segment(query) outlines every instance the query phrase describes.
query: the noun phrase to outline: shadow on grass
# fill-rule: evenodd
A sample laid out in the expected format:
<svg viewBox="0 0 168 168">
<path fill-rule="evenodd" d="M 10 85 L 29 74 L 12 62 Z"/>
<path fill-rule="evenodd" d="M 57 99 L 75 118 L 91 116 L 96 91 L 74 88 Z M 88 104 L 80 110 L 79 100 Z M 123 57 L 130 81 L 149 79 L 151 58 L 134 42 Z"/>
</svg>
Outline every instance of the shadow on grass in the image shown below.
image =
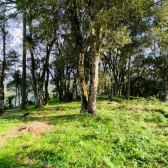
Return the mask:
<svg viewBox="0 0 168 168">
<path fill-rule="evenodd" d="M 97 101 L 111 101 L 108 95 L 100 95 L 97 97 Z M 114 96 L 113 99 L 113 101 L 120 103 L 124 101 L 125 100 L 127 99 L 123 96 Z"/>
<path fill-rule="evenodd" d="M 153 112 L 157 112 L 162 114 L 164 117 L 168 118 L 168 112 L 167 114 L 164 110 L 160 109 L 150 109 L 144 108 L 145 111 L 149 112 L 149 111 Z"/>
<path fill-rule="evenodd" d="M 61 149 L 57 152 L 55 152 L 51 150 L 46 150 L 43 149 L 39 150 L 33 150 L 26 154 L 26 156 L 24 155 L 24 158 L 22 155 L 24 154 L 22 152 L 17 152 L 19 153 L 9 155 L 8 158 L 8 159 L 5 157 L 0 159 L 0 168 L 20 167 L 24 168 L 29 167 L 35 168 L 39 168 L 43 167 L 44 168 L 52 164 L 53 165 L 57 165 L 58 167 L 60 163 L 65 161 L 66 160 L 66 156 L 64 151 Z"/>
<path fill-rule="evenodd" d="M 30 116 L 26 118 L 20 118 L 20 116 L 16 115 L 6 116 L 8 117 L 4 117 L 1 119 L 10 120 L 17 120 L 22 122 L 23 123 L 31 122 L 35 121 L 39 121 L 43 122 L 46 121 L 51 122 L 52 125 L 57 125 L 57 124 L 75 121 L 83 122 L 84 118 L 85 120 L 85 116 L 83 116 L 83 115 L 79 113 L 79 114 L 62 115 L 51 116 L 53 115 L 44 116 L 46 115 L 42 116 Z"/>
<path fill-rule="evenodd" d="M 115 98 L 114 96 L 113 101 L 114 101 L 118 103 L 122 103 L 124 99 L 125 100 L 127 99 L 123 98 Z"/>
<path fill-rule="evenodd" d="M 99 96 L 101 97 L 97 97 L 97 101 L 102 101 L 109 100 L 109 98 L 103 97 Z"/>
<path fill-rule="evenodd" d="M 98 135 L 96 134 L 90 134 L 92 135 L 87 135 L 83 136 L 83 138 L 81 139 L 86 140 L 90 140 L 94 139 L 97 140 L 98 139 Z"/>
<path fill-rule="evenodd" d="M 54 125 L 58 122 L 62 121 L 63 122 L 67 122 L 71 121 L 78 120 L 81 118 L 80 115 L 81 114 L 73 114 L 71 115 L 65 115 L 51 116 L 45 116 L 39 117 L 41 116 L 37 117 L 31 117 L 31 116 L 25 119 L 24 121 L 32 121 L 30 122 L 37 121 L 51 121 L 51 124 L 55 124 Z"/>
<path fill-rule="evenodd" d="M 48 115 L 53 115 L 51 114 L 57 115 L 57 113 L 61 114 L 61 112 L 67 112 L 67 110 L 78 110 L 79 107 L 80 109 L 80 105 L 76 104 L 71 105 L 69 101 L 69 103 L 61 102 L 57 102 L 55 105 L 57 106 L 52 106 L 52 105 L 49 107 L 43 107 L 39 109 L 35 109 L 34 107 L 29 108 L 29 106 L 27 110 L 16 109 L 12 109 L 14 110 L 10 112 L 9 111 L 5 111 L 5 114 L 2 116 L 0 116 L 0 119 L 7 120 L 19 120 L 24 122 L 31 121 L 36 121 L 34 120 L 40 121 L 43 117 L 43 119 L 50 118 L 52 117 Z M 25 112 L 26 113 L 30 113 L 31 114 L 27 117 L 24 117 Z M 34 117 L 31 115 L 37 115 L 41 117 Z"/>
<path fill-rule="evenodd" d="M 22 116 L 18 114 L 13 114 L 15 115 L 9 115 L 0 117 L 0 119 L 9 120 L 17 120 Z"/>
<path fill-rule="evenodd" d="M 49 100 L 48 104 L 51 105 L 57 105 L 66 104 L 64 103 L 68 104 L 74 102 L 80 102 L 81 100 L 65 101 L 66 100 L 59 101 L 59 98 L 55 98 L 57 99 L 53 99 Z"/>
</svg>

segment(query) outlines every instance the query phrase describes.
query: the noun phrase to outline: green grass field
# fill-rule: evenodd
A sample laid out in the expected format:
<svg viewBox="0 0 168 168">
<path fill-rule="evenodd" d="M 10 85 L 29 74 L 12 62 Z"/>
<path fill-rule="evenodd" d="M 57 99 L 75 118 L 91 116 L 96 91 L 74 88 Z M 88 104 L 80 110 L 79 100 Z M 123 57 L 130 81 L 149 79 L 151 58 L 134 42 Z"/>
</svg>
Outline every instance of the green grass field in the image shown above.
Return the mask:
<svg viewBox="0 0 168 168">
<path fill-rule="evenodd" d="M 70 167 L 89 168 L 122 168 L 127 167 L 131 168 L 135 167 L 154 168 L 164 168 L 168 167 L 168 103 L 164 103 L 156 100 L 152 100 L 141 98 L 132 98 L 132 100 L 128 101 L 121 97 L 115 97 L 113 102 L 108 101 L 106 96 L 99 96 L 97 103 L 97 112 L 96 116 L 92 116 L 84 112 L 80 113 L 80 101 L 67 103 L 63 102 L 61 103 L 56 99 L 51 99 L 48 106 L 36 111 L 33 106 L 29 106 L 27 111 L 22 111 L 18 108 L 11 111 L 6 111 L 5 115 L 0 118 L 0 168 L 24 168 L 28 167 L 37 168 L 66 168 Z M 26 113 L 30 112 L 30 116 L 26 117 L 21 117 Z"/>
</svg>

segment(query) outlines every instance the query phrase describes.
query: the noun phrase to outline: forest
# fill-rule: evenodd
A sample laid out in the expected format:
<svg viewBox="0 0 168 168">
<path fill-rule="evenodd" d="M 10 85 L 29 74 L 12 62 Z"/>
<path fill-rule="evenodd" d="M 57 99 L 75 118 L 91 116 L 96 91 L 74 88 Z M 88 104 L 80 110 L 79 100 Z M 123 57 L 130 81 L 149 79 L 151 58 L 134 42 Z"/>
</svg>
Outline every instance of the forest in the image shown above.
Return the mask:
<svg viewBox="0 0 168 168">
<path fill-rule="evenodd" d="M 15 167 L 103 167 L 168 167 L 168 56 L 168 0 L 49 0 L 0 0 L 0 7 L 0 168 Z M 30 100 L 30 94 L 34 96 L 34 101 Z M 17 43 L 21 36 L 21 44 Z M 15 33 L 16 29 L 22 33 Z"/>
</svg>

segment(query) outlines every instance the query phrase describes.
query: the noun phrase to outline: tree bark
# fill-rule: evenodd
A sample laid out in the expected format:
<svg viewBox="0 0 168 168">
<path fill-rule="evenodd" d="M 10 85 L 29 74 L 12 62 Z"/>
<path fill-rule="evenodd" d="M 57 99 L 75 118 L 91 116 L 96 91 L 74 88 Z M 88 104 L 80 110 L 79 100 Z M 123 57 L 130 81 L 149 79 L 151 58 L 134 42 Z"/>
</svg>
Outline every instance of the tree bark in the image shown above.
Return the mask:
<svg viewBox="0 0 168 168">
<path fill-rule="evenodd" d="M 18 86 L 18 101 L 20 106 L 20 90 L 19 92 L 20 88 Z"/>
<path fill-rule="evenodd" d="M 45 105 L 49 105 L 48 104 L 49 95 L 48 90 L 49 76 L 49 67 L 47 67 L 47 75 L 45 83 Z"/>
<path fill-rule="evenodd" d="M 42 104 L 43 94 L 43 88 L 45 80 L 45 75 L 49 67 L 49 64 L 50 54 L 55 41 L 56 41 L 56 37 L 54 37 L 51 42 L 47 41 L 46 58 L 44 65 L 42 74 L 40 78 L 40 82 L 39 95 L 39 106 L 37 107 L 41 108 Z M 48 91 L 48 85 L 47 87 L 47 93 Z M 49 75 L 49 72 L 48 70 L 48 74 Z M 50 77 L 48 76 L 48 78 Z"/>
<path fill-rule="evenodd" d="M 168 100 L 168 86 L 166 76 L 164 80 L 165 84 L 165 102 L 167 102 Z"/>
<path fill-rule="evenodd" d="M 73 86 L 72 95 L 72 100 L 76 100 L 77 96 L 77 82 L 75 74 L 74 76 Z"/>
<path fill-rule="evenodd" d="M 17 93 L 18 93 L 17 89 L 17 85 L 15 88 L 16 97 L 15 95 L 15 108 L 17 103 L 17 96 L 18 98 Z"/>
<path fill-rule="evenodd" d="M 4 21 L 2 29 L 3 37 L 3 59 L 1 73 L 2 71 L 0 78 L 0 115 L 3 115 L 4 113 L 4 82 L 3 84 L 5 77 L 6 61 L 6 37 L 7 33 L 5 27 L 5 23 Z"/>
<path fill-rule="evenodd" d="M 45 62 L 42 74 L 40 82 L 39 95 L 39 106 L 37 107 L 41 108 L 42 104 L 43 92 L 43 88 L 45 79 L 45 75 L 47 68 L 47 67 L 49 63 L 49 59 L 50 53 L 48 53 L 46 57 L 46 62 Z"/>
<path fill-rule="evenodd" d="M 84 62 L 84 53 L 80 53 L 79 56 L 79 77 L 81 92 L 81 110 L 87 110 L 88 101 L 87 86 L 85 82 L 85 77 Z"/>
<path fill-rule="evenodd" d="M 22 68 L 22 109 L 26 109 L 26 95 L 27 97 L 26 90 L 26 11 L 24 7 L 23 12 L 23 53 Z"/>
<path fill-rule="evenodd" d="M 111 72 L 111 95 L 110 98 L 112 102 L 113 100 L 113 80 L 112 69 Z"/>
<path fill-rule="evenodd" d="M 72 12 L 72 24 L 73 22 L 72 27 L 75 35 L 76 43 L 76 47 L 78 52 L 79 58 L 78 66 L 79 76 L 80 89 L 81 99 L 81 111 L 83 110 L 87 110 L 88 100 L 87 88 L 85 76 L 85 63 L 84 65 L 85 60 L 84 47 L 84 43 L 81 30 L 80 27 L 80 22 L 79 18 L 80 18 L 78 10 L 77 1 L 75 0 L 74 3 L 74 12 Z"/>
<path fill-rule="evenodd" d="M 128 83 L 127 94 L 127 98 L 129 101 L 130 97 L 130 65 L 131 59 L 131 55 L 129 53 L 129 57 L 128 68 Z"/>
<path fill-rule="evenodd" d="M 167 102 L 168 100 L 168 90 L 166 88 L 165 93 L 165 102 Z"/>
<path fill-rule="evenodd" d="M 63 84 L 64 84 L 62 80 L 63 79 L 61 79 L 59 87 L 59 101 L 63 101 Z"/>
<path fill-rule="evenodd" d="M 37 83 L 35 75 L 35 63 L 33 51 L 31 46 L 29 49 L 30 51 L 31 59 L 31 63 L 32 69 L 31 70 L 33 81 L 33 87 L 35 102 L 35 108 L 38 108 L 39 104 L 38 106 L 39 103 L 38 98 Z"/>
<path fill-rule="evenodd" d="M 98 80 L 99 64 L 100 56 L 101 46 L 102 28 L 99 24 L 100 23 L 96 23 L 95 16 L 94 14 L 96 9 L 95 8 L 94 2 L 95 1 L 91 0 L 88 3 L 89 12 L 90 18 L 89 16 L 91 31 L 91 40 L 92 58 L 91 72 L 90 81 L 89 95 L 88 108 L 88 112 L 93 115 L 95 114 L 96 110 L 96 100 L 97 92 Z"/>
<path fill-rule="evenodd" d="M 97 94 L 98 78 L 98 68 L 100 57 L 99 53 L 93 53 L 92 58 L 92 63 L 91 72 L 90 83 L 89 96 L 88 107 L 88 111 L 90 114 L 94 114 L 96 111 L 96 98 Z"/>
<path fill-rule="evenodd" d="M 3 115 L 4 113 L 4 85 L 3 85 L 1 80 L 3 79 L 0 78 L 1 85 L 0 86 L 0 115 Z"/>
<path fill-rule="evenodd" d="M 29 49 L 31 57 L 31 71 L 33 82 L 33 87 L 35 102 L 35 108 L 39 108 L 39 100 L 38 95 L 37 82 L 35 73 L 36 65 L 33 51 L 32 36 L 33 36 L 32 31 L 32 20 L 31 17 L 28 21 L 29 26 L 30 38 L 29 45 Z M 31 11 L 30 12 L 31 14 Z"/>
</svg>

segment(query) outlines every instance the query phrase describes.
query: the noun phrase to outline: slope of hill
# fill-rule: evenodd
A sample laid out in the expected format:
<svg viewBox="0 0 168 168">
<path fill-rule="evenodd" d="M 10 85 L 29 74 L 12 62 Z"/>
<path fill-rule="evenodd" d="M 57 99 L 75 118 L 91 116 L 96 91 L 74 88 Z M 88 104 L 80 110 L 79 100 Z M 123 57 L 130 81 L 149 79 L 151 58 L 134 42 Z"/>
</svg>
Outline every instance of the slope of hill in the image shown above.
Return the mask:
<svg viewBox="0 0 168 168">
<path fill-rule="evenodd" d="M 106 96 L 98 97 L 98 111 L 95 117 L 84 112 L 80 113 L 80 102 L 60 103 L 57 98 L 50 100 L 49 106 L 38 109 L 35 110 L 33 106 L 29 106 L 27 111 L 20 111 L 20 109 L 16 109 L 12 111 L 7 111 L 4 116 L 0 118 L 0 167 L 6 168 L 9 167 L 34 167 L 38 168 L 61 167 L 95 167 L 99 168 L 110 167 L 146 167 L 150 168 L 157 167 L 168 167 L 168 107 L 167 103 L 160 102 L 156 100 L 149 100 L 142 98 L 133 98 L 133 100 L 128 101 L 123 98 L 116 97 L 113 102 L 106 100 Z"/>
</svg>

